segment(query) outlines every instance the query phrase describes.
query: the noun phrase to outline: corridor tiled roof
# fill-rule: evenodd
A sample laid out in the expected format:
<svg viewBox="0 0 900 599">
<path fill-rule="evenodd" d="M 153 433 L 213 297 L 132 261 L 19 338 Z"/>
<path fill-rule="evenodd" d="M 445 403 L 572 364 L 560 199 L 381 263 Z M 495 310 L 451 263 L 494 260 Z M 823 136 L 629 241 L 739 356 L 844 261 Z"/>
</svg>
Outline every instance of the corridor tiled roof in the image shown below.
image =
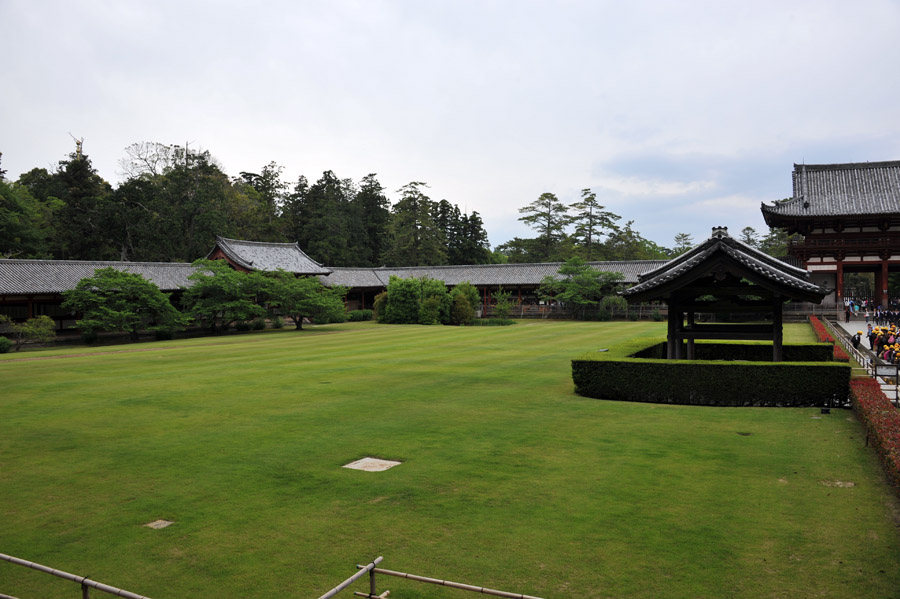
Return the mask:
<svg viewBox="0 0 900 599">
<path fill-rule="evenodd" d="M 558 271 L 564 262 L 548 263 L 431 266 L 427 267 L 334 268 L 332 274 L 327 277 L 319 277 L 322 283 L 331 286 L 338 285 L 348 287 L 386 287 L 391 276 L 397 276 L 401 278 L 427 277 L 441 281 L 448 285 L 455 285 L 465 281 L 477 286 L 494 286 L 539 285 L 546 276 L 558 277 Z M 618 272 L 622 274 L 624 283 L 632 284 L 638 281 L 638 275 L 661 266 L 667 261 L 647 261 L 588 262 L 597 271 Z"/>
<path fill-rule="evenodd" d="M 226 256 L 237 264 L 249 270 L 264 271 L 274 271 L 280 269 L 296 274 L 313 275 L 326 275 L 330 273 L 330 269 L 313 260 L 301 250 L 298 243 L 280 243 L 260 242 L 230 239 L 217 236 L 216 247 L 207 256 L 211 256 L 217 249 L 221 249 Z"/>
<path fill-rule="evenodd" d="M 43 294 L 59 293 L 73 289 L 82 278 L 93 276 L 97 269 L 111 267 L 120 271 L 139 274 L 152 282 L 163 291 L 173 291 L 189 285 L 188 277 L 195 269 L 190 263 L 158 263 L 102 261 L 74 261 L 19 259 L 0 259 L 0 295 Z"/>
<path fill-rule="evenodd" d="M 770 204 L 763 203 L 761 209 L 767 223 L 771 225 L 770 219 L 780 217 L 814 217 L 889 214 L 900 214 L 900 161 L 813 165 L 794 165 L 793 177 L 793 197 Z"/>
</svg>

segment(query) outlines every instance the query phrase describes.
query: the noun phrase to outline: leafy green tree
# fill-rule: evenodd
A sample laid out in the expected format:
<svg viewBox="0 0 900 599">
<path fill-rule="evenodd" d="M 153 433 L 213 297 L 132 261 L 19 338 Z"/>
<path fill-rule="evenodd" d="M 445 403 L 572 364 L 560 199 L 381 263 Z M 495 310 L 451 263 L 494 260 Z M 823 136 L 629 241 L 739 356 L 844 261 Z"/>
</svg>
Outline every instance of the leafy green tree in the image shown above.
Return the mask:
<svg viewBox="0 0 900 599">
<path fill-rule="evenodd" d="M 573 238 L 586 249 L 586 257 L 587 261 L 593 260 L 596 253 L 594 245 L 599 243 L 601 236 L 616 230 L 616 223 L 621 217 L 609 211 L 604 211 L 605 206 L 600 205 L 591 189 L 587 188 L 582 190 L 582 201 L 570 205 L 574 212 L 569 220 L 570 224 L 575 224 Z"/>
<path fill-rule="evenodd" d="M 301 330 L 304 316 L 318 322 L 343 321 L 345 312 L 344 303 L 345 289 L 341 287 L 327 288 L 316 279 L 311 277 L 297 277 L 292 273 L 280 270 L 268 274 L 264 283 L 264 298 L 270 309 L 281 315 L 286 315 L 293 319 L 297 330 Z"/>
<path fill-rule="evenodd" d="M 0 178 L 0 257 L 39 258 L 50 258 L 49 243 L 53 211 L 59 207 L 61 203 L 40 202 L 32 196 L 27 187 L 18 183 L 10 183 Z"/>
<path fill-rule="evenodd" d="M 386 290 L 387 296 L 383 318 L 379 321 L 391 324 L 411 324 L 418 323 L 421 298 L 421 284 L 420 280 L 413 278 L 404 279 L 391 274 Z"/>
<path fill-rule="evenodd" d="M 574 256 L 559 268 L 558 277 L 548 276 L 544 278 L 538 291 L 538 295 L 547 300 L 554 300 L 562 303 L 571 308 L 574 316 L 584 317 L 587 309 L 600 306 L 606 297 L 615 297 L 616 290 L 623 277 L 622 273 L 605 272 L 596 270 L 579 258 Z M 607 305 L 617 302 L 613 301 L 606 301 Z"/>
<path fill-rule="evenodd" d="M 506 291 L 501 287 L 491 295 L 495 303 L 493 309 L 494 316 L 502 320 L 506 320 L 510 317 L 514 304 L 511 299 L 512 291 Z"/>
<path fill-rule="evenodd" d="M 30 342 L 47 343 L 53 340 L 56 336 L 55 329 L 55 322 L 50 317 L 43 315 L 29 319 L 21 323 L 14 322 L 6 315 L 0 315 L 0 332 L 13 338 L 14 346 L 15 351 L 19 351 L 24 344 Z"/>
<path fill-rule="evenodd" d="M 446 263 L 446 246 L 443 232 L 437 227 L 432 216 L 432 201 L 421 189 L 428 186 L 422 182 L 411 182 L 400 189 L 401 199 L 393 206 L 390 228 L 391 245 L 386 259 L 392 266 L 415 266 L 438 265 Z"/>
<path fill-rule="evenodd" d="M 358 226 L 352 237 L 354 241 L 352 246 L 353 266 L 376 266 L 383 265 L 389 242 L 390 203 L 384 193 L 384 189 L 373 172 L 362 179 L 358 191 L 351 202 Z"/>
<path fill-rule="evenodd" d="M 457 294 L 451 294 L 450 324 L 459 325 L 468 325 L 472 323 L 475 317 L 475 309 L 464 294 L 459 293 Z"/>
<path fill-rule="evenodd" d="M 77 325 L 82 332 L 93 333 L 97 331 L 123 331 L 129 333 L 132 340 L 136 340 L 140 331 L 170 330 L 185 324 L 186 320 L 170 303 L 168 295 L 161 292 L 155 284 L 138 274 L 125 272 L 110 267 L 96 270 L 94 276 L 85 278 L 78 282 L 74 289 L 64 292 L 62 308 L 82 316 Z"/>
<path fill-rule="evenodd" d="M 257 192 L 263 207 L 266 223 L 269 228 L 274 230 L 274 225 L 283 205 L 288 186 L 281 178 L 284 168 L 273 161 L 263 167 L 259 174 L 245 171 L 240 172 L 240 180 L 248 184 Z M 275 231 L 271 229 L 270 233 Z"/>
<path fill-rule="evenodd" d="M 758 248 L 760 242 L 759 235 L 753 227 L 747 226 L 742 229 L 739 240 L 751 247 Z"/>
<path fill-rule="evenodd" d="M 430 278 L 428 276 L 417 279 L 421 289 L 420 293 L 421 301 L 419 316 L 419 324 L 447 324 L 450 320 L 450 313 L 451 301 L 447 289 L 446 284 L 442 281 Z"/>
<path fill-rule="evenodd" d="M 54 177 L 61 192 L 59 199 L 63 203 L 56 212 L 54 222 L 55 226 L 51 239 L 55 246 L 54 256 L 63 259 L 84 259 L 91 260 L 114 259 L 118 257 L 115 247 L 109 236 L 109 220 L 111 208 L 110 200 L 111 186 L 98 175 L 87 155 L 72 153 L 68 160 L 60 161 Z"/>
<path fill-rule="evenodd" d="M 693 247 L 693 240 L 691 235 L 687 233 L 677 233 L 674 238 L 675 245 L 673 249 L 674 255 L 679 255 L 686 252 Z"/>
<path fill-rule="evenodd" d="M 234 323 L 248 321 L 265 316 L 266 311 L 260 304 L 260 297 L 265 291 L 266 282 L 260 274 L 255 272 L 247 273 L 235 271 L 225 261 L 200 259 L 193 263 L 197 269 L 187 278 L 192 282 L 182 295 L 182 304 L 187 314 L 213 333 L 226 330 Z"/>
<path fill-rule="evenodd" d="M 449 293 L 452 302 L 455 302 L 457 296 L 461 295 L 465 297 L 468 304 L 472 307 L 473 311 L 478 309 L 481 305 L 481 298 L 478 289 L 468 281 L 463 281 L 452 288 Z"/>
<path fill-rule="evenodd" d="M 803 240 L 802 236 L 798 234 L 788 234 L 786 229 L 772 227 L 766 235 L 759 242 L 758 248 L 769 255 L 778 258 L 783 258 L 788 256 L 788 249 L 791 242 L 797 240 Z"/>
<path fill-rule="evenodd" d="M 612 233 L 604 243 L 604 254 L 608 260 L 655 260 L 668 259 L 670 255 L 668 250 L 651 241 L 644 238 L 633 227 L 634 221 L 628 221 L 625 226 Z"/>
<path fill-rule="evenodd" d="M 568 213 L 568 207 L 559 200 L 555 194 L 549 192 L 541 194 L 538 199 L 526 206 L 519 209 L 520 213 L 526 215 L 517 219 L 526 223 L 539 233 L 538 237 L 540 249 L 539 261 L 548 261 L 553 259 L 556 247 L 565 235 L 565 227 L 569 220 Z"/>
</svg>

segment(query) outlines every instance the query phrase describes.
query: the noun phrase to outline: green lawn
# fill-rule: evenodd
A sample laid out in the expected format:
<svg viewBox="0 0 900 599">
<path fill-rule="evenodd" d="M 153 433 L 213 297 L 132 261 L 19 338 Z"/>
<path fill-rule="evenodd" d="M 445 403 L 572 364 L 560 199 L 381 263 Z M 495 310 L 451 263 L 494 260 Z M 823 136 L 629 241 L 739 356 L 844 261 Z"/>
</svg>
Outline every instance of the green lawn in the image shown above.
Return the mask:
<svg viewBox="0 0 900 599">
<path fill-rule="evenodd" d="M 900 588 L 898 505 L 852 412 L 839 410 L 687 407 L 598 401 L 573 395 L 570 359 L 627 337 L 665 335 L 665 323 L 591 323 L 528 321 L 512 327 L 419 327 L 362 323 L 127 346 L 7 354 L 0 359 L 0 551 L 161 599 L 195 597 L 318 597 L 378 554 L 387 568 L 546 597 L 711 598 L 895 598 Z M 26 598 L 79 596 L 77 585 L 0 561 L 0 593 Z M 378 590 L 393 589 L 391 598 L 466 597 L 467 593 L 381 576 Z M 379 474 L 342 469 L 341 465 L 364 456 L 403 460 L 403 465 Z M 807 325 L 788 325 L 787 340 L 812 341 Z M 162 517 L 176 523 L 156 531 L 141 525 Z M 836 481 L 854 482 L 854 487 L 827 486 Z"/>
</svg>

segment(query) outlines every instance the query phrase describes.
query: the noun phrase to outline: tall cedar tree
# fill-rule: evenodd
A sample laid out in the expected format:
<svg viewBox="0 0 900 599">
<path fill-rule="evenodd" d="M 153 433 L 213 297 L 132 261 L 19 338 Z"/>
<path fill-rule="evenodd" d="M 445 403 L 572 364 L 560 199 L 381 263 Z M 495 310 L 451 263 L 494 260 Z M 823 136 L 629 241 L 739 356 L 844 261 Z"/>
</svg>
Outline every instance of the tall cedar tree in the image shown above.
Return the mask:
<svg viewBox="0 0 900 599">
<path fill-rule="evenodd" d="M 427 184 L 420 182 L 411 182 L 398 190 L 402 198 L 393 206 L 390 230 L 391 234 L 391 244 L 387 259 L 392 266 L 422 266 L 446 264 L 446 249 L 443 234 L 434 222 L 432 215 L 432 201 L 421 190 Z"/>
</svg>

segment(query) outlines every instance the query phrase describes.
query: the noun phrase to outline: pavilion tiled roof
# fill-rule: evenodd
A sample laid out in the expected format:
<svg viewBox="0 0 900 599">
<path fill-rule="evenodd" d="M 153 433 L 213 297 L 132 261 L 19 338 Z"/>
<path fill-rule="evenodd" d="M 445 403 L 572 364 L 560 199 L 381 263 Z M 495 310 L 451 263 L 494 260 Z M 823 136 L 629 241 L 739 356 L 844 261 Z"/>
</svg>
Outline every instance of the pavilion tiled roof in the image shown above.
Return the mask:
<svg viewBox="0 0 900 599">
<path fill-rule="evenodd" d="M 643 295 L 683 276 L 713 257 L 717 253 L 722 253 L 762 277 L 805 295 L 810 294 L 823 296 L 827 293 L 825 289 L 809 281 L 810 273 L 803 269 L 788 264 L 770 256 L 759 250 L 730 237 L 724 228 L 715 228 L 710 238 L 683 254 L 655 269 L 640 276 L 638 283 L 622 292 L 624 296 Z"/>
<path fill-rule="evenodd" d="M 302 251 L 297 243 L 275 243 L 238 240 L 217 236 L 216 246 L 207 257 L 211 256 L 218 247 L 231 261 L 249 270 L 264 271 L 274 271 L 280 269 L 296 274 L 311 275 L 325 275 L 332 273 L 330 269 L 315 261 Z"/>
<path fill-rule="evenodd" d="M 900 161 L 816 165 L 794 165 L 793 180 L 793 197 L 770 204 L 763 203 L 761 208 L 766 222 L 772 226 L 780 218 L 789 218 L 900 214 Z"/>
<path fill-rule="evenodd" d="M 0 259 L 0 295 L 45 294 L 54 294 L 73 289 L 80 280 L 94 275 L 95 270 L 108 267 L 125 272 L 139 274 L 152 282 L 163 291 L 173 291 L 187 286 L 190 282 L 187 277 L 196 269 L 190 263 L 161 263 L 139 262 L 41 260 L 25 259 Z"/>
<path fill-rule="evenodd" d="M 338 285 L 348 287 L 386 287 L 391 276 L 397 276 L 401 278 L 426 277 L 441 281 L 448 285 L 456 285 L 465 281 L 477 286 L 496 286 L 539 285 L 546 276 L 557 277 L 559 268 L 565 263 L 559 262 L 547 263 L 433 266 L 427 267 L 334 268 L 332 274 L 327 277 L 319 277 L 322 283 L 331 286 Z M 588 262 L 597 271 L 618 272 L 622 274 L 624 284 L 636 283 L 640 274 L 656 268 L 666 262 L 665 261 L 647 261 Z"/>
</svg>

